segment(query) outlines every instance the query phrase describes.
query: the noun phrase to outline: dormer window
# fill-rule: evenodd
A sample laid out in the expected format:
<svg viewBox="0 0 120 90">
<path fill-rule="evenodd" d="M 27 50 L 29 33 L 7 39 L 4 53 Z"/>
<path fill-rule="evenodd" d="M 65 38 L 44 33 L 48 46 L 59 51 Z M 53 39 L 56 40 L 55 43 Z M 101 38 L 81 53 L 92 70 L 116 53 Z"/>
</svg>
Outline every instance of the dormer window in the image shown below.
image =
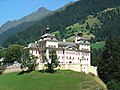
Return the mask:
<svg viewBox="0 0 120 90">
<path fill-rule="evenodd" d="M 46 38 L 47 38 L 47 36 L 43 37 Z"/>
</svg>

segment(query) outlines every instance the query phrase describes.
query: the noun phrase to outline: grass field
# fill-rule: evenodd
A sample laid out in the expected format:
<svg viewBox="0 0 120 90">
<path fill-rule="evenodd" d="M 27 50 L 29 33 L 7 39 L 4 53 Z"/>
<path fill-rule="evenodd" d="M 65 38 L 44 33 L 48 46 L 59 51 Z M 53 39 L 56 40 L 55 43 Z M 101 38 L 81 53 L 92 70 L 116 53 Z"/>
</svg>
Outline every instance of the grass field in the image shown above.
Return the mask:
<svg viewBox="0 0 120 90">
<path fill-rule="evenodd" d="M 99 88 L 103 88 L 102 87 L 99 83 L 100 82 L 96 82 L 96 80 L 91 76 L 87 75 L 83 73 L 75 72 L 67 70 L 68 71 L 60 71 L 60 70 L 54 73 L 55 74 L 43 73 L 35 71 L 30 73 L 21 75 L 17 75 L 17 73 L 13 73 L 5 74 L 0 76 L 0 90 L 96 90 L 96 86 L 97 84 Z"/>
</svg>

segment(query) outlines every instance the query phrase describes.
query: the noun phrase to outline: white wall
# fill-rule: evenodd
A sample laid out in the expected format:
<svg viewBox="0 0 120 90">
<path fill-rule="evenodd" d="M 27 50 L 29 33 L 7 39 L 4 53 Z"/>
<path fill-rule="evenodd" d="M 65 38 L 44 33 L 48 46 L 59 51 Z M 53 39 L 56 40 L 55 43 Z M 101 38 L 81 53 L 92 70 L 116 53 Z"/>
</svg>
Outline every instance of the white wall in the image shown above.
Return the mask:
<svg viewBox="0 0 120 90">
<path fill-rule="evenodd" d="M 58 48 L 58 42 L 54 42 L 48 41 L 46 43 L 46 47 L 51 47 Z"/>
<path fill-rule="evenodd" d="M 90 53 L 88 53 L 83 54 L 82 52 L 70 51 L 66 50 L 65 52 L 64 50 L 64 55 L 62 50 L 58 50 L 60 51 L 57 51 L 57 55 L 60 62 L 63 63 L 69 63 L 70 61 L 75 64 L 76 64 L 80 63 L 80 59 L 82 64 L 84 64 L 90 65 Z M 85 60 L 82 60 L 81 59 L 83 55 L 84 55 L 84 56 Z M 88 55 L 86 56 L 85 57 L 86 54 Z M 70 58 L 71 56 L 71 60 Z"/>
<path fill-rule="evenodd" d="M 85 50 L 90 51 L 90 45 L 88 44 L 81 44 L 83 45 L 79 45 L 79 49 L 81 50 Z"/>
<path fill-rule="evenodd" d="M 38 50 L 30 50 L 29 53 L 35 56 L 39 57 L 40 55 Z"/>
<path fill-rule="evenodd" d="M 83 72 L 87 74 L 90 73 L 92 73 L 97 76 L 98 75 L 97 72 L 97 67 L 85 65 L 77 64 L 60 64 L 60 67 L 58 67 L 55 69 L 67 70 L 67 69 L 79 72 Z M 38 67 L 38 70 L 42 70 L 44 68 L 43 64 L 40 63 Z"/>
</svg>

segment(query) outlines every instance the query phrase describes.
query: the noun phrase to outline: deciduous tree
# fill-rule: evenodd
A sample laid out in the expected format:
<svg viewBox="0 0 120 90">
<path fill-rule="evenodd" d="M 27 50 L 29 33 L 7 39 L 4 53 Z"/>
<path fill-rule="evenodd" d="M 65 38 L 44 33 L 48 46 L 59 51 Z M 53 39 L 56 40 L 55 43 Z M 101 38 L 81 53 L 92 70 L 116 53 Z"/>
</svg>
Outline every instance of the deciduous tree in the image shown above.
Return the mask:
<svg viewBox="0 0 120 90">
<path fill-rule="evenodd" d="M 21 58 L 22 50 L 23 50 L 23 46 L 17 45 L 12 45 L 8 47 L 5 51 L 5 63 L 9 63 L 7 62 L 12 63 L 15 61 L 16 61 L 20 62 Z"/>
<path fill-rule="evenodd" d="M 50 72 L 54 71 L 52 70 L 59 65 L 58 59 L 56 53 L 56 52 L 57 51 L 53 50 L 49 52 L 50 56 L 49 54 L 50 60 L 50 62 L 48 62 L 48 71 Z"/>
<path fill-rule="evenodd" d="M 21 68 L 23 72 L 24 70 L 30 72 L 34 70 L 35 70 L 35 68 L 37 64 L 37 62 L 36 64 L 37 57 L 31 54 L 29 54 L 25 55 L 25 56 L 21 58 Z"/>
</svg>

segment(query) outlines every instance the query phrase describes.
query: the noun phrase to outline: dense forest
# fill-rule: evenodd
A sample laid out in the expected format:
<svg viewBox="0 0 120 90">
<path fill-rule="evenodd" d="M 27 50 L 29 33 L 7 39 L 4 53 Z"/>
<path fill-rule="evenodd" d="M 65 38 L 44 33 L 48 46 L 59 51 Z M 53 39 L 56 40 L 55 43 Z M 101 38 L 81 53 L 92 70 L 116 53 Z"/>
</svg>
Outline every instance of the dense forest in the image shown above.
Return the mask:
<svg viewBox="0 0 120 90">
<path fill-rule="evenodd" d="M 100 55 L 99 53 L 98 59 L 99 58 L 97 62 L 99 63 L 97 64 L 99 77 L 107 84 L 108 90 L 120 90 L 120 45 L 119 47 L 120 43 L 120 37 L 116 36 L 115 38 L 113 35 L 109 35 L 106 40 L 105 46 L 102 51 Z"/>
<path fill-rule="evenodd" d="M 97 18 L 99 19 L 102 24 L 101 26 L 100 26 L 96 24 L 95 27 L 90 29 L 90 32 L 94 34 L 96 37 L 95 36 L 95 41 L 104 41 L 107 37 L 107 36 L 111 34 L 112 35 L 119 36 L 120 32 L 120 7 L 115 7 L 117 8 L 114 8 L 110 10 L 108 10 L 98 14 Z"/>
<path fill-rule="evenodd" d="M 113 0 L 115 1 L 111 0 L 82 0 L 75 2 L 75 3 L 68 6 L 67 6 L 65 10 L 61 10 L 45 18 L 40 21 L 39 21 L 32 26 L 22 31 L 17 33 L 18 34 L 14 34 L 5 39 L 3 45 L 4 46 L 6 47 L 12 44 L 18 44 L 25 45 L 31 42 L 35 42 L 34 41 L 39 39 L 40 36 L 44 33 L 45 33 L 44 31 L 46 27 L 46 25 L 50 25 L 51 32 L 58 31 L 60 31 L 60 36 L 64 38 L 65 28 L 68 26 L 73 25 L 73 24 L 78 22 L 82 24 L 83 23 L 84 23 L 87 18 L 88 15 L 94 15 L 92 16 L 96 17 L 98 13 L 108 8 L 114 8 L 120 6 L 120 1 L 118 0 Z M 95 34 L 97 37 L 97 32 Z M 97 38 L 96 36 L 96 39 L 98 42 Z"/>
<path fill-rule="evenodd" d="M 18 25 L 9 29 L 6 31 L 5 31 L 1 34 L 0 35 L 0 45 L 4 40 L 4 39 L 10 35 L 15 34 L 23 30 L 28 27 L 29 27 L 35 23 L 35 21 L 31 21 L 33 22 L 25 22 Z"/>
</svg>

